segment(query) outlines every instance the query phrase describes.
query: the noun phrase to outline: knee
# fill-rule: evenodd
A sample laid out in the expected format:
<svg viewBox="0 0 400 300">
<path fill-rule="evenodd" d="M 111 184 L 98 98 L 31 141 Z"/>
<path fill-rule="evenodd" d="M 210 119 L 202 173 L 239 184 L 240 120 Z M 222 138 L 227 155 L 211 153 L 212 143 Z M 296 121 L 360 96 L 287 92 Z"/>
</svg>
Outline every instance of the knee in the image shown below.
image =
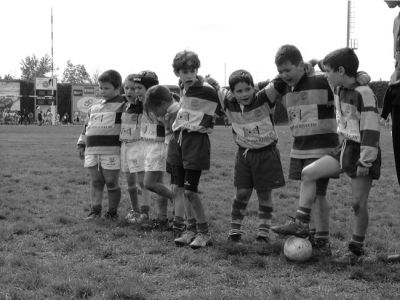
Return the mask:
<svg viewBox="0 0 400 300">
<path fill-rule="evenodd" d="M 93 188 L 98 189 L 103 189 L 105 183 L 104 180 L 100 179 L 93 179 L 91 183 Z"/>
<path fill-rule="evenodd" d="M 243 189 L 239 189 L 236 193 L 236 200 L 234 201 L 245 202 L 248 197 L 248 192 L 249 194 L 248 190 Z"/>
<path fill-rule="evenodd" d="M 357 199 L 353 199 L 352 206 L 353 211 L 355 216 L 358 216 L 360 213 L 368 211 L 367 210 L 367 206 L 366 202 L 356 198 Z"/>
<path fill-rule="evenodd" d="M 186 190 L 185 188 L 184 192 L 184 196 L 190 201 L 192 201 L 194 194 L 198 194 L 195 192 L 190 190 Z"/>
<path fill-rule="evenodd" d="M 120 188 L 118 182 L 118 180 L 114 180 L 112 181 L 108 181 L 106 182 L 107 190 L 109 191 L 118 190 Z"/>
<path fill-rule="evenodd" d="M 312 181 L 315 180 L 313 174 L 312 170 L 308 169 L 309 168 L 304 168 L 302 171 L 301 176 L 301 180 L 304 182 Z"/>
</svg>

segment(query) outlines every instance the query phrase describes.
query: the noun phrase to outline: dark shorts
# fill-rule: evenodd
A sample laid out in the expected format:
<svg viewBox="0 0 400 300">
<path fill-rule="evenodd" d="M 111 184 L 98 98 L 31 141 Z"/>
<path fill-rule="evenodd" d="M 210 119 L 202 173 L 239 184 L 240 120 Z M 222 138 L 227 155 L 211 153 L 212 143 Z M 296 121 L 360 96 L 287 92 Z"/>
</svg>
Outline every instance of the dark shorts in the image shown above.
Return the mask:
<svg viewBox="0 0 400 300">
<path fill-rule="evenodd" d="M 189 132 L 183 129 L 181 136 L 180 135 L 181 131 L 174 132 L 174 133 L 169 143 L 167 161 L 170 164 L 176 166 L 181 166 L 185 169 L 198 170 L 210 170 L 210 142 L 209 137 L 207 133 Z"/>
<path fill-rule="evenodd" d="M 346 173 L 351 178 L 357 177 L 356 172 L 357 174 L 357 163 L 360 157 L 360 144 L 356 142 L 349 140 L 344 140 L 343 143 L 346 143 L 344 149 L 341 166 L 342 172 Z M 373 179 L 379 179 L 380 175 L 381 163 L 381 151 L 379 147 L 378 154 L 376 160 L 372 164 L 372 165 L 369 169 L 369 176 Z M 342 148 L 342 144 L 332 153 L 330 155 L 340 162 L 341 160 Z"/>
<path fill-rule="evenodd" d="M 193 170 L 187 169 L 186 171 L 183 167 L 179 166 L 171 166 L 171 168 L 172 172 L 176 175 L 175 178 L 176 180 L 175 184 L 179 187 L 183 187 L 185 190 L 189 190 L 197 193 L 198 191 L 198 187 L 201 175 L 201 170 Z"/>
<path fill-rule="evenodd" d="M 246 152 L 244 148 L 239 147 L 239 148 L 236 154 L 234 176 L 234 186 L 239 189 L 243 188 L 248 189 L 253 188 L 258 191 L 265 191 L 281 187 L 285 185 L 279 151 L 274 144 L 260 149 L 251 149 Z"/>
<path fill-rule="evenodd" d="M 319 158 L 299 159 L 295 158 L 291 158 L 290 160 L 289 175 L 289 179 L 296 180 L 301 180 L 301 175 L 303 168 L 317 160 Z M 316 181 L 316 195 L 323 196 L 325 196 L 327 192 L 328 182 L 329 184 L 329 178 L 321 178 Z"/>
<path fill-rule="evenodd" d="M 176 185 L 178 184 L 177 177 L 177 167 L 172 166 L 172 165 L 167 162 L 166 165 L 166 171 L 169 175 L 170 173 L 170 184 Z"/>
</svg>

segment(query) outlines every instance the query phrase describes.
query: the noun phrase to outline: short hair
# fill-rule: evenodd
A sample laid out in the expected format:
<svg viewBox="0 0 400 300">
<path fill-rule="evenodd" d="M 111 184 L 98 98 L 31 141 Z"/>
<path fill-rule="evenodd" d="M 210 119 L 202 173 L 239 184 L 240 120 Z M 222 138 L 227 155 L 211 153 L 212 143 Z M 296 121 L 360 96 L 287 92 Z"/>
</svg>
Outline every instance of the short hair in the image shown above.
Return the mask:
<svg viewBox="0 0 400 300">
<path fill-rule="evenodd" d="M 158 85 L 159 83 L 157 74 L 155 72 L 148 70 L 144 70 L 146 71 L 142 71 L 139 73 L 133 78 L 134 82 L 142 84 L 146 89 L 146 90 L 150 88 L 151 86 Z"/>
<path fill-rule="evenodd" d="M 136 74 L 130 74 L 125 78 L 124 83 L 124 85 L 128 83 L 129 82 L 135 83 L 134 82 L 134 78 L 138 75 Z"/>
<path fill-rule="evenodd" d="M 104 83 L 108 82 L 108 83 L 112 84 L 115 89 L 123 87 L 122 86 L 122 78 L 119 72 L 118 72 L 114 70 L 108 70 L 104 72 L 99 76 L 98 80 L 100 83 Z"/>
<path fill-rule="evenodd" d="M 231 91 L 233 92 L 235 87 L 238 83 L 243 82 L 248 84 L 254 87 L 254 83 L 252 75 L 247 71 L 242 69 L 241 69 L 233 72 L 229 77 L 229 86 Z"/>
<path fill-rule="evenodd" d="M 156 85 L 149 88 L 146 93 L 144 102 L 143 107 L 144 105 L 144 111 L 148 114 L 156 109 L 156 108 L 161 106 L 167 103 L 168 104 L 173 102 L 173 98 L 171 93 L 167 86 L 160 85 Z"/>
<path fill-rule="evenodd" d="M 352 77 L 355 77 L 357 73 L 359 65 L 359 61 L 357 56 L 354 50 L 350 48 L 346 47 L 345 48 L 341 48 L 333 51 L 327 54 L 323 60 L 323 65 L 330 67 L 333 71 L 337 71 L 341 65 L 345 70 L 345 74 Z"/>
<path fill-rule="evenodd" d="M 175 56 L 172 64 L 174 72 L 179 72 L 179 70 L 194 70 L 200 68 L 200 61 L 197 54 L 195 52 L 184 50 L 185 51 L 178 52 Z"/>
<path fill-rule="evenodd" d="M 301 53 L 299 49 L 296 46 L 287 44 L 282 46 L 278 49 L 278 50 L 275 57 L 275 64 L 278 66 L 286 63 L 289 62 L 296 66 L 300 64 L 299 63 L 303 62 L 303 58 Z"/>
</svg>

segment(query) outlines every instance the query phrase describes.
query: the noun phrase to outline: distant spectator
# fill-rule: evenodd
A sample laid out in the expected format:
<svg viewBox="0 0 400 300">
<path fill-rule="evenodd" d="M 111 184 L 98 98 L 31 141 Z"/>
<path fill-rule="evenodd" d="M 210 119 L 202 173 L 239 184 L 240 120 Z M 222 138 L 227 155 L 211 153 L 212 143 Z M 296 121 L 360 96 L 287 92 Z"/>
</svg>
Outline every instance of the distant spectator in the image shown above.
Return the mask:
<svg viewBox="0 0 400 300">
<path fill-rule="evenodd" d="M 43 123 L 43 118 L 42 113 L 40 110 L 38 113 L 38 124 L 40 127 Z"/>
</svg>

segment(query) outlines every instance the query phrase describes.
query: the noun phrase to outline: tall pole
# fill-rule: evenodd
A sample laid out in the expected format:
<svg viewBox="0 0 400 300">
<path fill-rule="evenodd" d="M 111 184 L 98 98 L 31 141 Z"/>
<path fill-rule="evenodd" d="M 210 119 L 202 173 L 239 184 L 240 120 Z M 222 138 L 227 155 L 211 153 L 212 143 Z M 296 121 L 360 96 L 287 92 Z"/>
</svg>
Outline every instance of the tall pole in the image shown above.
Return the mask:
<svg viewBox="0 0 400 300">
<path fill-rule="evenodd" d="M 347 34 L 346 43 L 346 47 L 350 47 L 350 35 L 351 13 L 351 0 L 348 0 L 347 11 Z"/>
<path fill-rule="evenodd" d="M 54 64 L 53 51 L 53 8 L 51 8 L 51 78 L 53 79 Z"/>
</svg>

